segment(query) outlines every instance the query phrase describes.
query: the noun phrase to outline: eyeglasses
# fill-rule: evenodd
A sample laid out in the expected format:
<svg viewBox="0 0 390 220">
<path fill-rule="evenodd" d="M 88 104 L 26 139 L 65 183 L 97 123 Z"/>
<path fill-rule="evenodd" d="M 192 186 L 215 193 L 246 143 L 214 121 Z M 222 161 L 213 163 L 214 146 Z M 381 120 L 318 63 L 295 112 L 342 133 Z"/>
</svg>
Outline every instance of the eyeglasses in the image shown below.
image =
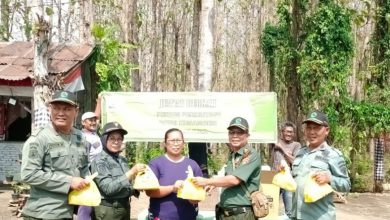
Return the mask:
<svg viewBox="0 0 390 220">
<path fill-rule="evenodd" d="M 117 138 L 112 137 L 108 138 L 108 141 L 113 142 L 121 142 L 124 140 L 121 138 Z"/>
<path fill-rule="evenodd" d="M 235 131 L 229 131 L 228 134 L 232 136 L 236 135 L 240 136 L 247 133 L 246 131 L 241 130 L 237 130 Z"/>
<path fill-rule="evenodd" d="M 170 139 L 172 140 L 168 140 L 166 141 L 172 144 L 179 144 L 183 143 L 183 140 L 179 139 Z"/>
</svg>

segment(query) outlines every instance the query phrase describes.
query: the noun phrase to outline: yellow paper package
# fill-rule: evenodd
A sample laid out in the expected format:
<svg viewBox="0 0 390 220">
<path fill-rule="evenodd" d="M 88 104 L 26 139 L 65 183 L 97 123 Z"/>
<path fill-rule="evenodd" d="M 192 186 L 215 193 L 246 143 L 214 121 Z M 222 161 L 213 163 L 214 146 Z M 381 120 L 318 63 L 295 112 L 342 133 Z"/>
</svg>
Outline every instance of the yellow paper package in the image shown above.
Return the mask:
<svg viewBox="0 0 390 220">
<path fill-rule="evenodd" d="M 206 195 L 206 193 L 203 187 L 197 186 L 192 182 L 193 175 L 193 171 L 191 167 L 189 165 L 187 171 L 188 175 L 186 179 L 184 180 L 183 187 L 178 189 L 177 197 L 180 198 L 191 200 L 203 201 L 205 199 Z"/>
<path fill-rule="evenodd" d="M 297 185 L 291 174 L 291 173 L 284 171 L 279 171 L 274 177 L 272 181 L 272 183 L 278 186 L 283 189 L 293 192 L 295 192 L 297 187 Z"/>
<path fill-rule="evenodd" d="M 141 190 L 148 190 L 157 189 L 160 187 L 159 182 L 153 171 L 151 170 L 149 166 L 147 166 L 144 172 L 141 172 L 136 175 L 134 182 L 134 189 Z"/>
<path fill-rule="evenodd" d="M 97 173 L 92 174 L 94 175 L 88 176 L 86 177 L 90 182 L 89 186 L 81 190 L 73 190 L 69 193 L 68 198 L 68 200 L 69 204 L 75 205 L 92 206 L 97 206 L 100 204 L 101 200 L 101 195 L 98 188 L 93 180 L 97 175 Z"/>
<path fill-rule="evenodd" d="M 295 192 L 297 187 L 297 185 L 294 179 L 291 174 L 290 169 L 286 162 L 283 160 L 282 159 L 281 163 L 284 168 L 285 169 L 281 171 L 276 174 L 273 178 L 272 183 L 278 186 L 283 189 L 293 192 Z"/>
<path fill-rule="evenodd" d="M 333 192 L 333 191 L 332 187 L 328 184 L 319 185 L 312 176 L 313 175 L 309 175 L 307 180 L 306 181 L 304 191 L 304 200 L 306 203 L 310 203 L 315 202 L 320 199 Z"/>
</svg>

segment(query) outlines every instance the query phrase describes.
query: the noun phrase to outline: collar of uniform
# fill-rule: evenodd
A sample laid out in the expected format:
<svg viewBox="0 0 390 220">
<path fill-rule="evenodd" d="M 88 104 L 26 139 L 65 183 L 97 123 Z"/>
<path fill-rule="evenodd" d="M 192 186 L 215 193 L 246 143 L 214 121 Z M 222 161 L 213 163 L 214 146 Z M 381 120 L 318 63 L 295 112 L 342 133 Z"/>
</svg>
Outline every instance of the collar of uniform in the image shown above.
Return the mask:
<svg viewBox="0 0 390 220">
<path fill-rule="evenodd" d="M 60 135 L 60 134 L 54 127 L 52 123 L 49 123 L 49 127 L 56 135 Z M 73 126 L 70 131 L 69 135 L 73 135 L 74 131 L 74 130 Z"/>
<path fill-rule="evenodd" d="M 308 145 L 307 149 L 310 153 L 313 152 L 325 150 L 325 148 L 327 148 L 329 146 L 325 140 L 324 142 L 314 149 L 312 150 L 311 151 Z"/>
<path fill-rule="evenodd" d="M 249 147 L 247 146 L 245 146 L 241 148 L 237 151 L 232 153 L 233 156 L 235 157 L 239 156 L 243 156 L 245 152 L 243 151 L 247 150 L 250 151 Z"/>
<path fill-rule="evenodd" d="M 232 153 L 234 155 L 243 155 L 243 151 L 245 147 L 246 149 L 246 146 L 243 147 L 239 149 L 239 150 L 234 152 L 233 150 Z"/>
</svg>

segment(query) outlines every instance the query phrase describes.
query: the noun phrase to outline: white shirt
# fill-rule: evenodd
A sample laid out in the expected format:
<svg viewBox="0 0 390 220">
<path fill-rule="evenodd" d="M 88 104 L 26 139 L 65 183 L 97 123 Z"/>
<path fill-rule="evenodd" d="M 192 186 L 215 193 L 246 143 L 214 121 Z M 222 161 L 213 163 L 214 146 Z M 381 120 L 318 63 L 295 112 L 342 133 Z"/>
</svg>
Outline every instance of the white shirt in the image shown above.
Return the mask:
<svg viewBox="0 0 390 220">
<path fill-rule="evenodd" d="M 88 148 L 89 156 L 89 163 L 91 163 L 102 150 L 103 149 L 101 141 L 99 136 L 98 136 L 96 132 L 92 132 L 85 129 L 82 130 L 82 131 L 86 138 L 86 140 L 89 144 L 89 150 Z"/>
</svg>

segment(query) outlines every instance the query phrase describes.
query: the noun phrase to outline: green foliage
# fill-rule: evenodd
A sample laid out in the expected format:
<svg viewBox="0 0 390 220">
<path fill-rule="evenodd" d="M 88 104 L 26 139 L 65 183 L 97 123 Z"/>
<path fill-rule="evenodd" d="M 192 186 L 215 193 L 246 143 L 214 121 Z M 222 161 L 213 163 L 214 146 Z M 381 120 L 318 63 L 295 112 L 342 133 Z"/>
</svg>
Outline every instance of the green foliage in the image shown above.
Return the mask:
<svg viewBox="0 0 390 220">
<path fill-rule="evenodd" d="M 216 144 L 218 145 L 213 145 L 213 147 L 212 148 L 208 150 L 207 160 L 208 172 L 211 175 L 216 175 L 217 173 L 223 166 L 226 162 L 227 158 L 229 154 L 229 147 L 225 144 Z"/>
<path fill-rule="evenodd" d="M 224 164 L 224 162 L 221 157 L 216 157 L 216 156 L 212 154 L 208 154 L 207 157 L 207 163 L 208 173 L 211 175 L 216 175 L 219 170 L 221 169 Z"/>
<path fill-rule="evenodd" d="M 98 87 L 99 91 L 126 91 L 130 89 L 131 81 L 131 71 L 138 68 L 135 64 L 127 63 L 124 58 L 124 54 L 127 49 L 133 49 L 136 47 L 134 45 L 125 43 L 119 41 L 117 36 L 118 34 L 118 27 L 114 25 L 108 26 L 94 25 L 92 32 L 98 44 L 98 53 L 96 65 L 96 71 L 99 77 Z"/>
<path fill-rule="evenodd" d="M 45 12 L 47 16 L 51 16 L 55 13 L 54 12 L 53 8 L 49 7 L 45 7 Z"/>
<path fill-rule="evenodd" d="M 150 160 L 163 154 L 164 154 L 164 149 L 161 148 L 159 143 L 153 143 L 137 142 L 139 143 L 134 142 L 130 142 L 126 144 L 126 157 L 129 161 L 129 165 L 132 166 L 137 163 L 141 163 L 148 164 Z"/>
<path fill-rule="evenodd" d="M 350 14 L 346 9 L 334 4 L 330 3 L 328 4 L 321 4 L 315 13 L 307 19 L 305 26 L 305 31 L 304 48 L 301 52 L 301 61 L 298 72 L 302 81 L 302 91 L 306 103 L 312 103 L 317 100 L 321 105 L 329 105 L 329 103 L 338 103 L 338 98 L 347 96 L 346 86 L 349 73 L 349 67 L 353 51 L 353 46 L 351 34 Z M 312 106 L 307 107 L 312 108 Z"/>
<path fill-rule="evenodd" d="M 289 30 L 289 26 L 291 23 L 291 16 L 289 13 L 289 8 L 287 4 L 280 3 L 277 10 L 280 17 L 280 21 L 278 25 L 273 25 L 269 23 L 266 23 L 261 40 L 262 52 L 263 52 L 268 63 L 272 69 L 271 72 L 275 72 L 278 76 L 282 76 L 285 74 L 279 72 L 279 68 L 283 68 L 293 56 L 295 47 L 293 49 L 291 42 L 291 38 Z"/>
<path fill-rule="evenodd" d="M 283 58 L 277 60 L 282 60 L 286 61 L 287 58 L 291 57 L 291 48 L 289 32 L 288 31 L 285 27 L 281 26 L 274 26 L 269 23 L 266 23 L 263 33 L 262 42 L 261 40 L 262 49 L 268 63 L 275 63 L 278 55 L 282 56 Z M 281 51 L 288 52 L 287 54 L 281 53 Z M 281 64 L 285 64 L 285 62 L 280 62 Z"/>
<path fill-rule="evenodd" d="M 355 101 L 347 91 L 348 79 L 350 75 L 351 61 L 354 51 L 353 39 L 351 35 L 351 21 L 360 22 L 370 15 L 371 5 L 366 1 L 366 9 L 360 14 L 353 10 L 339 5 L 333 0 L 321 0 L 306 16 L 302 16 L 302 29 L 296 31 L 297 36 L 292 36 L 293 24 L 293 19 L 298 19 L 294 22 L 300 22 L 298 14 L 303 15 L 308 11 L 309 3 L 305 0 L 297 0 L 296 14 L 292 14 L 293 2 L 285 0 L 280 0 L 278 6 L 278 13 L 279 21 L 277 25 L 266 24 L 261 41 L 262 49 L 270 69 L 271 80 L 274 76 L 275 90 L 279 96 L 284 93 L 284 89 L 289 82 L 285 75 L 292 63 L 294 57 L 298 62 L 298 69 L 302 99 L 301 112 L 307 112 L 319 105 L 327 113 L 330 120 L 331 128 L 330 142 L 343 152 L 351 173 L 353 190 L 363 191 L 368 189 L 370 181 L 370 158 L 358 155 L 367 155 L 368 141 L 372 136 L 381 132 L 390 130 L 390 91 L 389 87 L 390 57 L 390 34 L 389 30 L 390 10 L 390 1 L 381 2 L 378 7 L 377 18 L 376 35 L 371 43 L 374 47 L 375 65 L 371 66 L 369 78 L 365 88 L 367 99 L 362 101 Z M 297 45 L 292 44 L 292 39 L 298 39 Z"/>
<path fill-rule="evenodd" d="M 353 182 L 351 191 L 358 192 L 364 192 L 369 191 L 370 188 L 371 190 L 373 174 L 372 176 L 373 165 L 365 152 L 361 152 L 356 160 L 356 174 L 351 177 L 351 178 Z"/>
<path fill-rule="evenodd" d="M 353 182 L 352 186 L 351 187 L 351 191 L 354 192 L 367 192 L 371 185 L 370 184 L 372 177 L 365 175 L 357 175 Z"/>
<path fill-rule="evenodd" d="M 389 86 L 390 73 L 390 31 L 390 1 L 379 1 L 376 13 L 376 22 L 374 34 L 371 43 L 373 47 L 374 62 L 376 63 L 371 69 L 371 76 L 368 83 L 368 88 L 372 85 L 377 85 L 381 89 L 385 89 Z"/>
<path fill-rule="evenodd" d="M 27 183 L 16 181 L 11 184 L 11 187 L 14 193 L 18 194 L 25 193 L 29 193 L 30 189 L 30 185 L 27 184 Z"/>
</svg>

